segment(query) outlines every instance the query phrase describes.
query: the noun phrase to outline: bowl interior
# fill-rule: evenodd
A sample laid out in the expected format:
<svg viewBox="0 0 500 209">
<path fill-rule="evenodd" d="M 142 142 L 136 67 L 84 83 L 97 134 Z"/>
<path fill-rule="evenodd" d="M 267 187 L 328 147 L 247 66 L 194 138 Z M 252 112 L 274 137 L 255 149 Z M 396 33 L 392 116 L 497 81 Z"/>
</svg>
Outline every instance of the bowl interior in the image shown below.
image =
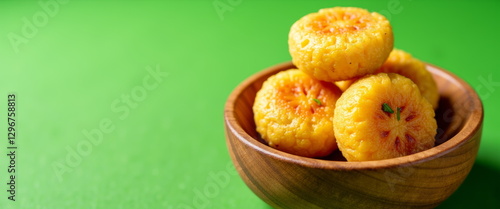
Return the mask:
<svg viewBox="0 0 500 209">
<path fill-rule="evenodd" d="M 482 120 L 482 105 L 477 95 L 468 84 L 454 75 L 447 71 L 427 63 L 427 68 L 433 75 L 438 87 L 440 95 L 439 107 L 436 111 L 436 118 L 438 125 L 435 147 L 422 152 L 407 156 L 379 161 L 386 165 L 392 164 L 394 165 L 406 162 L 422 160 L 429 157 L 438 155 L 467 140 L 468 133 L 459 134 L 459 133 L 468 131 L 463 128 L 467 126 L 476 127 L 480 124 L 470 124 L 480 120 L 472 120 L 473 116 L 480 114 Z M 234 101 L 233 113 L 236 121 L 246 135 L 239 138 L 246 140 L 256 148 L 267 154 L 296 162 L 301 162 L 309 165 L 313 161 L 323 161 L 322 164 L 327 163 L 331 165 L 344 167 L 348 163 L 350 168 L 355 164 L 362 167 L 381 165 L 376 163 L 378 161 L 362 162 L 347 162 L 338 150 L 325 158 L 315 159 L 302 157 L 285 153 L 267 146 L 256 131 L 256 127 L 253 118 L 252 106 L 256 95 L 265 80 L 270 76 L 287 69 L 294 68 L 293 64 L 289 62 L 269 68 L 249 78 L 243 82 L 235 92 L 239 92 Z"/>
</svg>

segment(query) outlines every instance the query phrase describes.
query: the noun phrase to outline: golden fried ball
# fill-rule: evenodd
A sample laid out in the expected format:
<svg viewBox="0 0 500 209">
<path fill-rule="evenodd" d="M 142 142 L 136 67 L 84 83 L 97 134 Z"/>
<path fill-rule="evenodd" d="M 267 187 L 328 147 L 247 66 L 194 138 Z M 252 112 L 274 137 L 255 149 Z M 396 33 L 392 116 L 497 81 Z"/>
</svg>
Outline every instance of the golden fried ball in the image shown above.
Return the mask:
<svg viewBox="0 0 500 209">
<path fill-rule="evenodd" d="M 318 12 L 309 14 L 303 17 L 293 24 L 290 30 L 289 37 L 289 49 L 293 62 L 297 67 L 313 77 L 317 79 L 331 82 L 336 81 L 346 80 L 372 73 L 382 65 L 393 48 L 393 33 L 392 28 L 388 20 L 383 16 L 375 12 L 371 13 L 364 9 L 351 7 L 333 7 L 335 8 L 322 9 Z"/>
<path fill-rule="evenodd" d="M 339 148 L 345 158 L 349 161 L 359 161 L 380 160 L 408 155 L 434 147 L 437 125 L 434 111 L 431 104 L 422 96 L 417 86 L 409 79 L 401 75 L 392 73 L 380 73 L 378 74 L 365 76 L 354 83 L 344 92 L 337 102 L 334 119 L 334 130 Z"/>
<path fill-rule="evenodd" d="M 297 69 L 291 69 L 289 70 L 280 72 L 270 77 L 264 82 L 262 87 L 257 93 L 253 107 L 254 118 L 258 132 L 265 141 L 272 147 L 285 152 L 306 157 L 321 157 L 326 156 L 338 148 L 334 136 L 332 123 L 335 104 L 341 93 L 340 89 L 334 84 L 317 80 Z"/>
</svg>

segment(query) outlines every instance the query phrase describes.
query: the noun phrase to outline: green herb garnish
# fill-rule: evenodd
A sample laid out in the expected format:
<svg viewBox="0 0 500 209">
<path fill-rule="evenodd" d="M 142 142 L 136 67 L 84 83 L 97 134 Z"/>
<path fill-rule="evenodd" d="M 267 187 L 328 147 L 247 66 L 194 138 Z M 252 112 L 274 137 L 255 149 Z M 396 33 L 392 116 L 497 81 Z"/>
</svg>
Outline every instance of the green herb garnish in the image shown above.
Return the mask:
<svg viewBox="0 0 500 209">
<path fill-rule="evenodd" d="M 399 106 L 397 109 L 397 114 L 396 114 L 398 122 L 400 119 L 400 115 L 401 109 Z"/>
<path fill-rule="evenodd" d="M 393 110 L 387 103 L 383 103 L 382 105 L 382 109 L 384 112 L 391 113 L 391 114 L 395 112 Z"/>
<path fill-rule="evenodd" d="M 320 100 L 315 98 L 312 100 L 314 101 L 319 105 L 321 106 L 322 104 Z"/>
</svg>

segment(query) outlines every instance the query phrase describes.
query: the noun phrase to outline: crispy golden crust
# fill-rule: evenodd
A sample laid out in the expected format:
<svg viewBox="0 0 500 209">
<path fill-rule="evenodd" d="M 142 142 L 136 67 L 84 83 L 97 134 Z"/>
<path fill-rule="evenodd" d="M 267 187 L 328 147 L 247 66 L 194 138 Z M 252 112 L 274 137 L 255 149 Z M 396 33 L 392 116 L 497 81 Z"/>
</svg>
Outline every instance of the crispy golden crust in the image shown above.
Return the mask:
<svg viewBox="0 0 500 209">
<path fill-rule="evenodd" d="M 333 127 L 332 123 L 335 104 L 341 93 L 340 89 L 336 86 L 332 84 L 314 79 L 301 71 L 296 69 L 283 71 L 269 78 L 264 83 L 262 87 L 257 94 L 253 107 L 254 117 L 258 132 L 261 136 L 270 146 L 283 151 L 301 156 L 312 157 L 320 157 L 325 156 L 337 149 L 337 146 L 333 132 Z"/>
<path fill-rule="evenodd" d="M 371 13 L 364 9 L 347 7 L 334 7 L 336 8 L 322 9 L 317 13 L 308 14 L 300 19 L 292 25 L 289 35 L 289 50 L 294 64 L 300 69 L 317 79 L 331 82 L 335 81 L 346 80 L 372 73 L 381 66 L 388 56 L 393 47 L 393 34 L 391 26 L 388 20 L 383 16 L 375 12 Z"/>
<path fill-rule="evenodd" d="M 349 161 L 359 161 L 378 160 L 404 156 L 425 150 L 434 146 L 437 125 L 434 115 L 434 111 L 430 103 L 422 97 L 418 88 L 411 80 L 398 74 L 379 73 L 379 74 L 366 76 L 358 80 L 347 89 L 337 101 L 333 123 L 335 134 L 339 148 L 344 156 Z M 389 113 L 382 108 L 384 103 L 391 107 L 394 113 Z"/>
</svg>

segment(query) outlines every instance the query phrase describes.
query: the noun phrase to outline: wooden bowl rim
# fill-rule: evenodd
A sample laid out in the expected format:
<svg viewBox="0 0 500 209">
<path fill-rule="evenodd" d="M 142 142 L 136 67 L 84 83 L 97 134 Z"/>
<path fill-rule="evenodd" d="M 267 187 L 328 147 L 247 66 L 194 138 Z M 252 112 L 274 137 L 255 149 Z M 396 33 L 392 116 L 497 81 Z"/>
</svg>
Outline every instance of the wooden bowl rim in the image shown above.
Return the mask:
<svg viewBox="0 0 500 209">
<path fill-rule="evenodd" d="M 246 88 L 261 77 L 275 72 L 276 73 L 285 69 L 296 68 L 290 61 L 269 67 L 247 78 L 236 87 L 229 96 L 225 106 L 224 119 L 228 129 L 226 132 L 230 131 L 239 140 L 249 147 L 263 154 L 278 160 L 313 168 L 335 170 L 367 170 L 394 167 L 401 167 L 419 163 L 437 158 L 450 152 L 466 142 L 474 136 L 481 127 L 484 115 L 482 102 L 476 92 L 471 88 L 469 84 L 450 72 L 444 69 L 428 63 L 426 63 L 426 67 L 434 75 L 438 75 L 444 78 L 448 81 L 456 83 L 466 91 L 470 93 L 472 100 L 471 112 L 465 120 L 463 127 L 457 134 L 445 142 L 430 149 L 410 155 L 406 156 L 382 160 L 355 162 L 337 161 L 311 158 L 290 154 L 270 147 L 260 142 L 248 134 L 238 123 L 234 113 L 235 102 Z"/>
</svg>

